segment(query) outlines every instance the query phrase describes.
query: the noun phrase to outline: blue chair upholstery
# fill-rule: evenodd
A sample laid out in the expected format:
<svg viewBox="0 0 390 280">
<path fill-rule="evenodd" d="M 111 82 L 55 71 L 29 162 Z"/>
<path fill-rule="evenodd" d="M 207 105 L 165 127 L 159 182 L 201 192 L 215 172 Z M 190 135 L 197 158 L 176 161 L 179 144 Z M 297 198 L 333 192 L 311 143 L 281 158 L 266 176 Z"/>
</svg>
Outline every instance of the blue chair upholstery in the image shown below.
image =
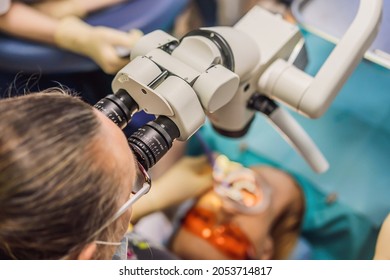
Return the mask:
<svg viewBox="0 0 390 280">
<path fill-rule="evenodd" d="M 58 74 L 95 71 L 99 68 L 94 62 L 87 58 L 50 46 L 16 38 L 5 35 L 0 35 L 0 72 L 15 73 L 21 71 L 29 73 L 52 74 Z M 190 0 L 133 0 L 119 4 L 92 14 L 85 19 L 89 24 L 106 26 L 122 30 L 129 30 L 133 28 L 139 28 L 145 33 L 158 29 L 168 30 L 171 27 L 175 18 Z"/>
</svg>

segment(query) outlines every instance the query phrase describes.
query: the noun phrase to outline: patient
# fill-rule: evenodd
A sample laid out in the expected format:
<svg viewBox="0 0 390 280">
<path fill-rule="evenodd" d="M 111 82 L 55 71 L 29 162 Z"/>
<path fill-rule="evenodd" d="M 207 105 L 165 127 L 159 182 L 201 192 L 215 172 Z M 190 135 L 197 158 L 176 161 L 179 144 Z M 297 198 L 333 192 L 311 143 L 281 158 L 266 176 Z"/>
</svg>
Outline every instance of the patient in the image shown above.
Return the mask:
<svg viewBox="0 0 390 280">
<path fill-rule="evenodd" d="M 69 0 L 23 1 L 19 1 L 1 0 L 0 15 L 0 31 L 14 36 L 39 42 L 54 45 L 72 52 L 89 57 L 97 63 L 103 71 L 109 74 L 114 74 L 129 62 L 129 58 L 123 58 L 117 51 L 117 46 L 126 49 L 131 49 L 138 39 L 142 36 L 142 32 L 138 30 L 133 30 L 129 33 L 116 30 L 112 28 L 97 26 L 92 26 L 86 23 L 81 19 L 90 13 L 121 2 L 125 2 L 127 0 L 102 0 L 98 1 L 90 0 Z"/>
<path fill-rule="evenodd" d="M 232 146 L 240 142 L 216 136 L 210 126 L 206 124 L 201 130 L 202 135 L 213 151 L 228 155 L 230 159 L 240 163 L 254 170 L 258 179 L 271 190 L 269 205 L 256 213 L 240 213 L 224 206 L 219 194 L 214 191 L 209 191 L 194 203 L 187 213 L 182 215 L 181 223 L 170 242 L 170 247 L 175 254 L 185 259 L 278 259 L 295 258 L 326 259 L 372 259 L 379 230 L 365 217 L 348 206 L 336 197 L 322 192 L 318 187 L 302 176 L 294 173 L 288 172 L 275 165 L 250 149 L 237 149 Z M 189 148 L 189 154 L 200 154 L 204 149 L 195 141 L 191 141 Z"/>
<path fill-rule="evenodd" d="M 304 203 L 301 190 L 292 178 L 287 174 L 274 168 L 263 166 L 257 166 L 252 168 L 256 177 L 254 182 L 259 188 L 256 193 L 249 189 L 253 186 L 250 178 L 243 178 L 241 171 L 237 173 L 226 197 L 217 187 L 209 191 L 200 198 L 186 214 L 183 220 L 182 225 L 173 238 L 171 246 L 174 253 L 185 259 L 287 259 L 295 246 L 299 233 L 303 214 Z M 233 204 L 240 195 L 237 191 L 241 191 L 243 195 L 243 204 L 236 208 Z"/>
</svg>

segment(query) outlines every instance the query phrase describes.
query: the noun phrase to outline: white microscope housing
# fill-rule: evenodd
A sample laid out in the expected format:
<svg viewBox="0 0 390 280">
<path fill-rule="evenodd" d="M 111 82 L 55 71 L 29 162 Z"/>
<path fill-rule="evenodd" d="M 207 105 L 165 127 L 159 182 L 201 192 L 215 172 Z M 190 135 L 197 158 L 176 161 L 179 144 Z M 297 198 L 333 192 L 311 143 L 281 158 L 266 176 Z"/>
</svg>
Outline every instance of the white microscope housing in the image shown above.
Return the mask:
<svg viewBox="0 0 390 280">
<path fill-rule="evenodd" d="M 193 135 L 204 123 L 207 116 L 216 130 L 226 136 L 239 137 L 246 133 L 256 112 L 247 105 L 251 98 L 258 93 L 274 100 L 282 102 L 307 117 L 318 118 L 327 110 L 343 84 L 359 62 L 374 39 L 378 29 L 381 16 L 382 0 L 361 0 L 360 8 L 354 22 L 314 78 L 302 70 L 304 64 L 304 41 L 298 27 L 288 22 L 278 15 L 273 14 L 257 6 L 253 7 L 234 27 L 222 27 L 202 28 L 189 33 L 179 40 L 165 32 L 157 30 L 146 35 L 137 43 L 131 53 L 131 62 L 118 72 L 112 84 L 113 93 L 124 89 L 138 105 L 138 109 L 157 116 L 165 116 L 175 123 L 180 133 L 178 140 L 185 141 Z M 327 162 L 308 136 L 286 111 L 276 110 L 269 112 L 268 116 L 282 131 L 316 171 L 323 172 L 328 168 Z"/>
</svg>

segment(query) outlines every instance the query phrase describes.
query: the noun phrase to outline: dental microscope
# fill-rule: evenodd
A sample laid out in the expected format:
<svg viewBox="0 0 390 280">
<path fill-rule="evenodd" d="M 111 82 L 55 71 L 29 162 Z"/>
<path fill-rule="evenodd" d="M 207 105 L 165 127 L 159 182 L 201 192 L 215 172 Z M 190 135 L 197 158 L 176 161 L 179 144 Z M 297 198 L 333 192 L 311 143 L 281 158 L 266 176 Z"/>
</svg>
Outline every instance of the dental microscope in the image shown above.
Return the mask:
<svg viewBox="0 0 390 280">
<path fill-rule="evenodd" d="M 157 163 L 171 147 L 174 140 L 186 141 L 204 124 L 207 118 L 218 133 L 228 137 L 241 137 L 247 133 L 257 112 L 263 113 L 278 129 L 316 172 L 323 172 L 327 170 L 328 164 L 325 158 L 308 135 L 286 109 L 278 105 L 281 103 L 309 118 L 319 118 L 326 112 L 346 80 L 360 61 L 376 36 L 379 26 L 382 8 L 382 0 L 361 0 L 359 10 L 353 23 L 315 76 L 308 75 L 303 70 L 307 62 L 305 53 L 304 40 L 297 25 L 288 22 L 278 15 L 273 14 L 257 6 L 253 8 L 238 22 L 232 27 L 220 26 L 195 30 L 178 39 L 163 31 L 157 30 L 145 35 L 131 51 L 131 62 L 118 72 L 112 83 L 113 94 L 107 96 L 94 105 L 122 129 L 130 122 L 133 115 L 140 110 L 155 115 L 156 119 L 146 124 L 129 137 L 128 141 L 140 163 L 147 170 Z"/>
</svg>

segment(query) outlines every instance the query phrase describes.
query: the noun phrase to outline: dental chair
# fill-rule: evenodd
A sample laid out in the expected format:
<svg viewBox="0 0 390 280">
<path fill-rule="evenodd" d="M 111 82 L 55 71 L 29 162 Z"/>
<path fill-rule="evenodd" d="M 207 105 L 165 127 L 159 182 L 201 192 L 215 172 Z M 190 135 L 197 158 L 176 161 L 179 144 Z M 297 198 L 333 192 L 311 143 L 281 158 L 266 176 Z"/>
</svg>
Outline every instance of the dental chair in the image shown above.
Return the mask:
<svg viewBox="0 0 390 280">
<path fill-rule="evenodd" d="M 19 91 L 19 87 L 34 91 L 61 84 L 82 93 L 87 102 L 93 104 L 102 97 L 110 93 L 112 77 L 103 74 L 95 63 L 88 58 L 51 46 L 8 36 L 0 33 L 0 96 L 7 94 L 7 89 L 11 84 L 15 91 Z M 102 25 L 126 31 L 134 28 L 138 28 L 147 33 L 156 29 L 170 30 L 176 18 L 190 0 L 132 0 L 96 12 L 88 16 L 85 21 L 92 25 Z"/>
</svg>

